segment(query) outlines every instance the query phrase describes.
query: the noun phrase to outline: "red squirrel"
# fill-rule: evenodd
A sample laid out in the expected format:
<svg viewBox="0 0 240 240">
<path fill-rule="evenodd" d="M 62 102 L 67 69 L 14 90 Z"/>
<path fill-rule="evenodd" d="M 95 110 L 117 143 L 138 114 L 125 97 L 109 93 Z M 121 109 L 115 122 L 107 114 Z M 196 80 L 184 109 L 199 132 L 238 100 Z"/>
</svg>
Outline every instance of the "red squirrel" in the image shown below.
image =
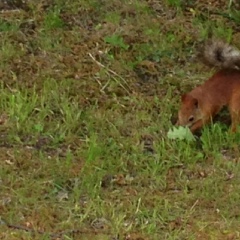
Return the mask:
<svg viewBox="0 0 240 240">
<path fill-rule="evenodd" d="M 240 121 L 240 51 L 232 46 L 219 40 L 210 40 L 204 47 L 201 54 L 201 57 L 205 64 L 214 67 L 221 68 L 213 76 L 201 85 L 195 88 L 191 91 L 183 95 L 181 99 L 181 106 L 178 115 L 177 125 L 189 127 L 192 132 L 194 132 L 199 129 L 204 125 L 210 122 L 215 115 L 221 110 L 223 106 L 228 106 L 231 117 L 231 131 L 235 132 Z"/>
</svg>

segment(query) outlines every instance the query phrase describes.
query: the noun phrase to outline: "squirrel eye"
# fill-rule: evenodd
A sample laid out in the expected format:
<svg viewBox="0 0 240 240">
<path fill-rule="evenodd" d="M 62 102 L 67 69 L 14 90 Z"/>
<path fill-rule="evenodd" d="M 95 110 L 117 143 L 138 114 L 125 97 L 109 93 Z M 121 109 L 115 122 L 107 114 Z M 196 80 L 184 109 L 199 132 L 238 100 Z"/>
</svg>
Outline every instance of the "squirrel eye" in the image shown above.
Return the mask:
<svg viewBox="0 0 240 240">
<path fill-rule="evenodd" d="M 192 122 L 194 119 L 193 115 L 192 117 L 191 115 L 188 120 L 190 121 L 188 122 Z"/>
</svg>

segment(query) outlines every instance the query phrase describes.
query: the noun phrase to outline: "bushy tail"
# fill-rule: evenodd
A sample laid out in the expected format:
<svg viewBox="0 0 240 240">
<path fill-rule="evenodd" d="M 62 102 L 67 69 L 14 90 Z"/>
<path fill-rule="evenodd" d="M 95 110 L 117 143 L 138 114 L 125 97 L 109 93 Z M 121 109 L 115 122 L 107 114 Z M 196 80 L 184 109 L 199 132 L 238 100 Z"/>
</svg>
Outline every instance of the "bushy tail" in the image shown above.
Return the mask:
<svg viewBox="0 0 240 240">
<path fill-rule="evenodd" d="M 236 48 L 220 40 L 216 40 L 210 39 L 200 51 L 200 56 L 203 62 L 207 65 L 212 67 L 212 66 L 220 68 L 227 68 L 234 69 L 232 68 L 240 69 L 240 51 Z"/>
</svg>

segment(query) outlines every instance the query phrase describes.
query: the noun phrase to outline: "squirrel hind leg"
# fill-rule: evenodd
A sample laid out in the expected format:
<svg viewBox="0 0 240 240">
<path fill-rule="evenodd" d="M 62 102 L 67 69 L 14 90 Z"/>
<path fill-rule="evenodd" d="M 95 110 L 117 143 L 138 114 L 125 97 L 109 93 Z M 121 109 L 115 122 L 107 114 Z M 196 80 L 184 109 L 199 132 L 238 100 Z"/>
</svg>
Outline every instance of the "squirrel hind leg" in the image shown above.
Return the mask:
<svg viewBox="0 0 240 240">
<path fill-rule="evenodd" d="M 236 122 L 232 122 L 230 129 L 231 134 L 232 133 L 236 133 L 237 132 L 237 128 L 238 124 Z"/>
<path fill-rule="evenodd" d="M 230 131 L 234 133 L 235 132 L 236 132 L 239 124 L 240 127 L 240 96 L 239 94 L 235 94 L 235 96 L 233 96 L 231 103 L 229 106 L 229 110 L 231 115 L 231 126 Z"/>
<path fill-rule="evenodd" d="M 240 127 L 240 112 L 236 113 L 238 112 L 231 112 L 231 119 L 232 121 L 230 131 L 233 133 L 237 132 L 238 124 Z"/>
</svg>

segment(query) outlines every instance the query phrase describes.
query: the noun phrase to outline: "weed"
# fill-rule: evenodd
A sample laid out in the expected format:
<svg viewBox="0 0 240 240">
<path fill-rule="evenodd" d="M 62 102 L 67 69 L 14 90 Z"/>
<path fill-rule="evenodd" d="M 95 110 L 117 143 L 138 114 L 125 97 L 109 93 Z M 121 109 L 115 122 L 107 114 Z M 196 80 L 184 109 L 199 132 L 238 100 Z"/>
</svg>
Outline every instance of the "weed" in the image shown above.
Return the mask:
<svg viewBox="0 0 240 240">
<path fill-rule="evenodd" d="M 64 22 L 63 21 L 60 17 L 60 9 L 56 8 L 53 10 L 48 12 L 45 16 L 44 22 L 43 29 L 47 30 L 51 30 L 59 28 L 62 28 L 64 26 Z"/>
<path fill-rule="evenodd" d="M 171 6 L 177 7 L 178 8 L 182 6 L 182 0 L 167 0 L 167 4 L 169 4 Z"/>
<path fill-rule="evenodd" d="M 18 24 L 13 22 L 9 22 L 4 20 L 1 20 L 0 23 L 0 32 L 9 32 L 13 31 L 13 32 L 18 30 L 19 28 Z"/>
<path fill-rule="evenodd" d="M 119 49 L 127 50 L 129 46 L 128 45 L 124 43 L 123 37 L 122 37 L 118 35 L 114 34 L 110 36 L 106 36 L 104 39 L 105 42 L 110 44 L 111 46 L 121 48 Z"/>
</svg>

